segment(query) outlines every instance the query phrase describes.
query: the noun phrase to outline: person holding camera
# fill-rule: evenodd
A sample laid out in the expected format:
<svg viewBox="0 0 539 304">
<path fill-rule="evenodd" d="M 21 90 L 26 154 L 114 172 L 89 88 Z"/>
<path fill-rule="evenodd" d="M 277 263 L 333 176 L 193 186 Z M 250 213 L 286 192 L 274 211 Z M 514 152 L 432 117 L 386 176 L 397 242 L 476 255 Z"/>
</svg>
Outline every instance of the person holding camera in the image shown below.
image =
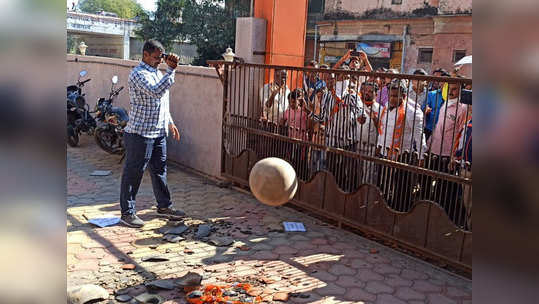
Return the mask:
<svg viewBox="0 0 539 304">
<path fill-rule="evenodd" d="M 373 70 L 367 55 L 364 51 L 360 51 L 348 50 L 345 54 L 333 67 L 333 69 L 339 69 L 342 64 L 348 60 L 349 60 L 349 66 L 350 70 L 356 70 L 370 72 Z"/>
<path fill-rule="evenodd" d="M 169 108 L 169 88 L 173 85 L 175 72 L 179 59 L 174 53 L 164 54 L 164 48 L 160 42 L 152 39 L 145 42 L 143 49 L 143 58 L 139 65 L 134 68 L 129 76 L 128 83 L 131 108 L 129 114 L 129 120 L 123 137 L 126 155 L 121 182 L 120 204 L 121 208 L 121 222 L 130 227 L 142 227 L 145 223 L 136 215 L 135 206 L 135 200 L 145 169 L 149 165 L 152 185 L 157 203 L 157 214 L 167 217 L 183 217 L 185 213 L 172 207 L 171 198 L 167 183 L 166 146 L 166 138 L 170 133 L 175 140 L 180 140 L 180 134 L 172 119 Z M 162 74 L 158 67 L 164 59 L 168 66 L 166 73 Z"/>
</svg>

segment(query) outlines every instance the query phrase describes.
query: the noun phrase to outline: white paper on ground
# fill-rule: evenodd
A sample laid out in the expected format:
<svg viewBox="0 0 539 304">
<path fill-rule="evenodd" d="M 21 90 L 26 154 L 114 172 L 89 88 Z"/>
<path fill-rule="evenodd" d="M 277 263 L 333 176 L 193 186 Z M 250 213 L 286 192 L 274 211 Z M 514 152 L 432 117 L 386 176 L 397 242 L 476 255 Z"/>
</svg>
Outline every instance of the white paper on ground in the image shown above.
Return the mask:
<svg viewBox="0 0 539 304">
<path fill-rule="evenodd" d="M 120 218 L 118 217 L 105 217 L 101 218 L 93 218 L 88 220 L 88 222 L 93 224 L 101 228 L 117 224 L 120 222 Z"/>
<path fill-rule="evenodd" d="M 89 175 L 94 176 L 107 176 L 111 174 L 111 171 L 109 170 L 96 170 L 94 171 Z"/>
<path fill-rule="evenodd" d="M 306 230 L 304 224 L 300 222 L 283 222 L 283 223 L 285 230 L 286 231 L 293 232 L 298 231 L 305 232 Z"/>
</svg>

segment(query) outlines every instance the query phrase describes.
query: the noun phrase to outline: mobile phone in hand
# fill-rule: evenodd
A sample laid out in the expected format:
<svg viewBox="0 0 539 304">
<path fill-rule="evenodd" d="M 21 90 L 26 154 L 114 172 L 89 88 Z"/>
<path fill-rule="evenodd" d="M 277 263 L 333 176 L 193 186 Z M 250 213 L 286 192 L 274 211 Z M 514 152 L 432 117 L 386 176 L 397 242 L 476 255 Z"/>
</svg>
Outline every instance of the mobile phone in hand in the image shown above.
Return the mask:
<svg viewBox="0 0 539 304">
<path fill-rule="evenodd" d="M 350 54 L 350 56 L 354 57 L 358 57 L 360 56 L 360 52 L 358 51 L 352 51 Z"/>
</svg>

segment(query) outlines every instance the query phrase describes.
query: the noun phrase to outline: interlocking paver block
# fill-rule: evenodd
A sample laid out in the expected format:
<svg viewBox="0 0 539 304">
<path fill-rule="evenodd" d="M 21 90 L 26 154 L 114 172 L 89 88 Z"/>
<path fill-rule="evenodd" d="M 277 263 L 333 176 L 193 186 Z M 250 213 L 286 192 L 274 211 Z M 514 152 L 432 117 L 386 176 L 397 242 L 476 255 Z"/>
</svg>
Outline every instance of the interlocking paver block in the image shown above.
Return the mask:
<svg viewBox="0 0 539 304">
<path fill-rule="evenodd" d="M 396 292 L 395 296 L 401 299 L 406 301 L 415 300 L 423 300 L 425 299 L 425 295 L 408 287 L 399 287 Z"/>
<path fill-rule="evenodd" d="M 441 287 L 435 285 L 427 281 L 423 280 L 416 280 L 412 286 L 412 289 L 422 292 L 426 293 L 439 292 L 442 290 Z"/>
<path fill-rule="evenodd" d="M 326 295 L 343 295 L 346 293 L 346 289 L 339 286 L 333 283 L 328 283 L 327 286 L 321 288 L 316 291 L 319 294 L 323 296 Z"/>
<path fill-rule="evenodd" d="M 454 276 L 348 232 L 328 225 L 303 213 L 284 207 L 274 208 L 259 203 L 250 195 L 231 189 L 219 188 L 204 178 L 185 171 L 170 162 L 168 176 L 172 199 L 176 207 L 187 212 L 186 225 L 210 224 L 218 228 L 211 236 L 229 236 L 235 241 L 231 247 L 216 247 L 203 241 L 191 241 L 188 235 L 181 243 L 165 243 L 158 230 L 168 223 L 166 219 L 155 217 L 156 204 L 148 172 L 144 175 L 137 198 L 137 214 L 147 223 L 142 230 L 118 225 L 102 228 L 88 224 L 86 218 L 108 214 L 120 215 L 118 202 L 122 167 L 117 158 L 102 151 L 93 143 L 93 138 L 82 136 L 80 148 L 67 148 L 68 205 L 67 210 L 67 275 L 68 285 L 95 284 L 102 286 L 112 293 L 118 289 L 131 286 L 129 294 L 137 295 L 145 291 L 143 283 L 151 280 L 182 277 L 190 270 L 204 275 L 203 283 L 224 283 L 229 278 L 240 275 L 272 278 L 274 282 L 258 283 L 262 289 L 267 289 L 264 298 L 270 302 L 275 292 L 300 293 L 289 297 L 288 303 L 414 303 L 419 302 L 440 303 L 465 303 L 471 299 L 471 281 Z M 283 233 L 282 221 L 302 221 L 307 227 L 307 233 Z M 169 303 L 186 303 L 184 293 L 172 292 L 158 292 Z M 141 262 L 141 257 L 162 254 L 170 259 L 165 262 Z M 89 177 L 89 173 L 95 170 L 112 170 L 111 176 Z M 134 264 L 136 270 L 122 270 L 121 265 Z M 241 246 L 250 247 L 245 251 L 239 250 Z M 223 219 L 227 224 L 221 228 Z"/>
<path fill-rule="evenodd" d="M 376 295 L 370 293 L 360 288 L 350 288 L 343 297 L 347 300 L 356 301 L 371 301 L 371 302 L 376 300 Z"/>
<path fill-rule="evenodd" d="M 373 270 L 367 269 L 360 269 L 359 271 L 358 269 L 358 274 L 356 276 L 358 279 L 366 283 L 372 281 L 380 281 L 384 280 L 384 277 L 381 275 L 372 271 Z"/>
<path fill-rule="evenodd" d="M 352 268 L 348 267 L 342 264 L 335 264 L 337 265 L 333 265 L 328 271 L 328 272 L 333 274 L 337 276 L 346 275 L 354 275 L 356 272 L 357 271 Z"/>
<path fill-rule="evenodd" d="M 386 293 L 390 294 L 394 292 L 393 288 L 379 281 L 372 281 L 366 283 L 365 290 L 373 294 L 377 294 Z"/>
<path fill-rule="evenodd" d="M 379 304 L 408 304 L 404 301 L 399 299 L 392 295 L 388 294 L 381 294 L 377 296 L 376 303 Z"/>
<path fill-rule="evenodd" d="M 453 304 L 457 303 L 456 301 L 446 297 L 440 294 L 429 294 L 428 297 L 428 299 L 430 303 L 443 304 Z"/>
</svg>

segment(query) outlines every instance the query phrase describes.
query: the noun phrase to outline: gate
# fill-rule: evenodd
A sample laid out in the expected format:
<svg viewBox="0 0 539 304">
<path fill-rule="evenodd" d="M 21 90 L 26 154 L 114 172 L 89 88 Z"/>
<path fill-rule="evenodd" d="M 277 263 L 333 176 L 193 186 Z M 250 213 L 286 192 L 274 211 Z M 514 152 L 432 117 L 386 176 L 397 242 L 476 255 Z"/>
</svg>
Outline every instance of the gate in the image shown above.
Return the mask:
<svg viewBox="0 0 539 304">
<path fill-rule="evenodd" d="M 223 99 L 222 176 L 247 187 L 250 170 L 258 160 L 268 157 L 279 157 L 289 162 L 296 169 L 299 185 L 295 197 L 290 203 L 311 212 L 336 221 L 340 227 L 350 227 L 366 234 L 470 273 L 472 263 L 471 200 L 472 185 L 470 164 L 459 159 L 458 154 L 466 144 L 466 134 L 471 124 L 471 108 L 460 89 L 471 85 L 471 79 L 308 68 L 208 61 L 219 69 L 224 90 Z M 419 90 L 423 85 L 440 87 L 438 90 Z M 370 95 L 375 95 L 373 104 L 368 100 Z"/>
</svg>

